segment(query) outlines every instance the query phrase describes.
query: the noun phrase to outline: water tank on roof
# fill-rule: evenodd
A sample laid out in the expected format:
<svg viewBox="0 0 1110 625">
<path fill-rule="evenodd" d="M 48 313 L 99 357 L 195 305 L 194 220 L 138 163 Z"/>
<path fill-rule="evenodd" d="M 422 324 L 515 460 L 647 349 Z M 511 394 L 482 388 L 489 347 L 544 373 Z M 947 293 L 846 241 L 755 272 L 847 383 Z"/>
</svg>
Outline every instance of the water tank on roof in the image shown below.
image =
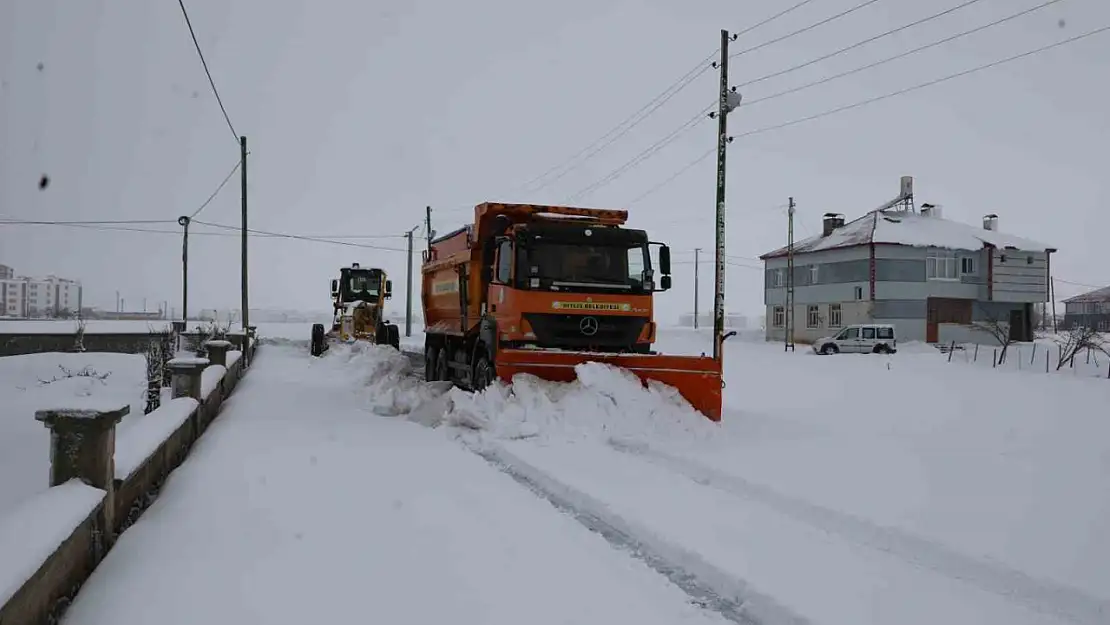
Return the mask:
<svg viewBox="0 0 1110 625">
<path fill-rule="evenodd" d="M 908 197 L 913 195 L 913 176 L 902 176 L 900 183 L 900 197 Z"/>
</svg>

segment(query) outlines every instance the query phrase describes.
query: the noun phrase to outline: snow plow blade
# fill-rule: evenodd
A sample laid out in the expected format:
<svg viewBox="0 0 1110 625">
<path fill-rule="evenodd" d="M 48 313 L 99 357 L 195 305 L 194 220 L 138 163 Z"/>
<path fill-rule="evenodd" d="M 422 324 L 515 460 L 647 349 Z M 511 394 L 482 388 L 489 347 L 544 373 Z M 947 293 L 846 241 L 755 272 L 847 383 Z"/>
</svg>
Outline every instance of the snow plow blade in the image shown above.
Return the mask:
<svg viewBox="0 0 1110 625">
<path fill-rule="evenodd" d="M 505 382 L 511 382 L 513 375 L 527 373 L 549 381 L 568 382 L 576 379 L 575 366 L 586 362 L 605 363 L 630 371 L 644 382 L 654 380 L 675 388 L 694 408 L 713 421 L 720 421 L 722 409 L 722 377 L 720 363 L 710 357 L 646 354 L 616 354 L 518 349 L 499 350 L 497 357 L 497 376 Z"/>
</svg>

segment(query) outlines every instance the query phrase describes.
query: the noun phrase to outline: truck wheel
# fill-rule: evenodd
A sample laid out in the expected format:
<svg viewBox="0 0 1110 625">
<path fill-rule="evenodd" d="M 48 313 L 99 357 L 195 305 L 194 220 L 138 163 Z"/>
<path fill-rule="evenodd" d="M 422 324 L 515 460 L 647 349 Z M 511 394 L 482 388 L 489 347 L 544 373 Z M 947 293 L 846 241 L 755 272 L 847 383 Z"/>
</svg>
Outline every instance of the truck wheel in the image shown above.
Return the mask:
<svg viewBox="0 0 1110 625">
<path fill-rule="evenodd" d="M 387 326 L 383 324 L 379 323 L 375 328 L 374 339 L 374 343 L 379 345 L 386 344 L 388 340 L 388 333 Z"/>
<path fill-rule="evenodd" d="M 312 356 L 317 357 L 321 356 L 324 350 L 325 333 L 323 324 L 313 324 L 312 329 L 310 350 Z"/>
<path fill-rule="evenodd" d="M 399 342 L 400 337 L 399 326 L 393 324 L 387 325 L 388 337 L 388 343 L 396 350 L 400 351 Z"/>
<path fill-rule="evenodd" d="M 425 380 L 430 382 L 433 381 L 438 381 L 436 373 L 436 369 L 438 354 L 439 350 L 432 346 L 426 346 L 425 351 Z"/>
<path fill-rule="evenodd" d="M 438 350 L 436 361 L 435 376 L 435 381 L 453 381 L 448 361 L 449 357 L 449 351 L 448 346 L 445 346 Z"/>
<path fill-rule="evenodd" d="M 475 361 L 472 378 L 475 391 L 480 391 L 491 385 L 496 377 L 495 369 L 486 351 L 482 348 L 478 354 Z"/>
</svg>

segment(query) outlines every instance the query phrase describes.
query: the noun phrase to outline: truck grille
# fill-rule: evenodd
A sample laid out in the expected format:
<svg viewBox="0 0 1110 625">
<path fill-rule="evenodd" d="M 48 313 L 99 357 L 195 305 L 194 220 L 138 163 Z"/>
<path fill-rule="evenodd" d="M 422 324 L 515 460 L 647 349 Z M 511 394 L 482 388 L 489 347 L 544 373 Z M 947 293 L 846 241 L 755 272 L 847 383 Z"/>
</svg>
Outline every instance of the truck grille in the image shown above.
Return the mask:
<svg viewBox="0 0 1110 625">
<path fill-rule="evenodd" d="M 632 349 L 648 321 L 646 317 L 611 316 L 599 315 L 525 313 L 524 317 L 535 333 L 537 346 L 555 348 L 591 348 L 611 350 Z"/>
</svg>

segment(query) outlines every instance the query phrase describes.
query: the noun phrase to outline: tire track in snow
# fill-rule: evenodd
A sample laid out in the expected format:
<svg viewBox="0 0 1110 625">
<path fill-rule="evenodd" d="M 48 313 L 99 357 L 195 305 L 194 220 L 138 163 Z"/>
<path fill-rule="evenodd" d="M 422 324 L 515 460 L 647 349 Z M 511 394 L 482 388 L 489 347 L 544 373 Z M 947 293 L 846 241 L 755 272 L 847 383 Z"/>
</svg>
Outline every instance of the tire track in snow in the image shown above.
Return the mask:
<svg viewBox="0 0 1110 625">
<path fill-rule="evenodd" d="M 603 503 L 584 493 L 564 484 L 494 443 L 481 444 L 459 438 L 467 448 L 556 508 L 572 517 L 588 529 L 600 535 L 615 548 L 628 552 L 685 592 L 696 605 L 719 614 L 729 621 L 743 625 L 810 625 L 808 620 L 787 610 L 770 598 L 755 591 L 745 582 L 711 565 L 697 554 L 656 536 L 652 532 L 636 526 L 608 509 Z"/>
<path fill-rule="evenodd" d="M 949 547 L 894 528 L 881 526 L 854 515 L 817 505 L 696 462 L 661 451 L 642 443 L 610 439 L 609 444 L 615 450 L 632 455 L 680 474 L 698 484 L 764 505 L 801 522 L 823 531 L 837 535 L 855 544 L 894 555 L 908 563 L 966 583 L 1036 611 L 1085 625 L 1098 625 L 1110 623 L 1110 602 L 1090 595 L 1071 586 L 1037 578 L 999 562 L 979 559 L 959 552 Z"/>
</svg>

